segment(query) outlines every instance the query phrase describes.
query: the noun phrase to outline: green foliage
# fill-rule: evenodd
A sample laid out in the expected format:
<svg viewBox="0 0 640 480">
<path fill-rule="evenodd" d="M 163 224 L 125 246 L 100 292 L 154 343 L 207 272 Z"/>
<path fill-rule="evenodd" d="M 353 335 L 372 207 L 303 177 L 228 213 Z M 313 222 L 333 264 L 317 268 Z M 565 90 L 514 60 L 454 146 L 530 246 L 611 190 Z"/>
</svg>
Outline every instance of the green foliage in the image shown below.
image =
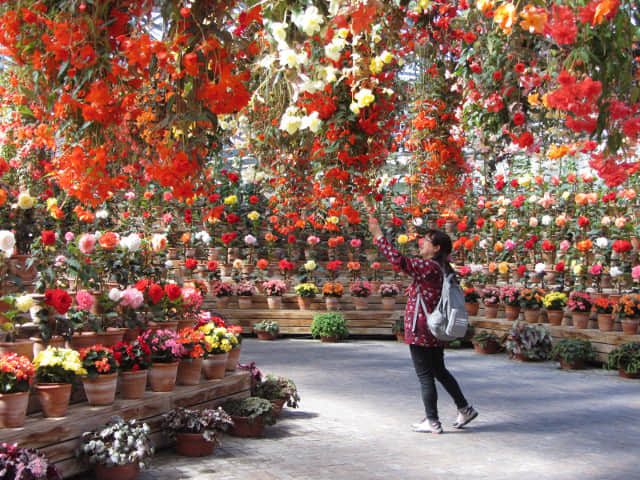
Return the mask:
<svg viewBox="0 0 640 480">
<path fill-rule="evenodd" d="M 298 403 L 300 399 L 296 385 L 292 380 L 285 377 L 269 374 L 257 387 L 256 396 L 269 400 L 274 400 L 283 399 L 287 401 L 287 406 L 294 408 L 298 408 Z"/>
<path fill-rule="evenodd" d="M 179 407 L 169 411 L 163 415 L 162 420 L 161 428 L 172 437 L 177 433 L 198 433 L 202 434 L 205 440 L 220 444 L 217 434 L 220 431 L 225 431 L 234 423 L 229 415 L 220 407 L 213 409 L 193 410 Z"/>
<path fill-rule="evenodd" d="M 481 348 L 486 348 L 489 343 L 494 342 L 500 345 L 500 339 L 498 335 L 492 332 L 482 331 L 472 337 L 472 341 L 477 343 Z"/>
<path fill-rule="evenodd" d="M 311 327 L 311 333 L 313 338 L 324 337 L 330 337 L 335 336 L 340 339 L 348 337 L 348 330 L 347 321 L 342 313 L 338 312 L 327 312 L 314 315 Z"/>
<path fill-rule="evenodd" d="M 401 332 L 404 333 L 404 320 L 402 319 L 396 319 L 392 328 L 392 333 L 397 333 Z"/>
<path fill-rule="evenodd" d="M 607 363 L 604 367 L 609 370 L 616 369 L 620 369 L 627 373 L 636 373 L 640 372 L 640 342 L 627 342 L 620 345 L 613 350 L 608 354 Z"/>
<path fill-rule="evenodd" d="M 253 325 L 253 330 L 257 332 L 265 332 L 274 335 L 279 332 L 279 323 L 276 321 L 263 320 Z"/>
<path fill-rule="evenodd" d="M 551 352 L 551 359 L 565 363 L 574 363 L 579 360 L 591 360 L 596 356 L 591 343 L 588 339 L 572 338 L 562 338 L 556 343 L 555 343 Z"/>
<path fill-rule="evenodd" d="M 515 321 L 511 328 L 506 339 L 505 346 L 510 355 L 514 355 L 519 354 L 524 355 L 531 360 L 548 360 L 552 347 L 551 337 L 548 331 L 542 325 L 532 325 Z"/>
<path fill-rule="evenodd" d="M 263 398 L 252 396 L 254 397 L 240 398 L 231 398 L 227 400 L 222 404 L 222 408 L 231 416 L 243 417 L 247 417 L 249 424 L 253 423 L 259 417 L 263 417 L 265 425 L 273 425 L 275 422 L 272 412 L 272 405 L 270 401 Z"/>
</svg>

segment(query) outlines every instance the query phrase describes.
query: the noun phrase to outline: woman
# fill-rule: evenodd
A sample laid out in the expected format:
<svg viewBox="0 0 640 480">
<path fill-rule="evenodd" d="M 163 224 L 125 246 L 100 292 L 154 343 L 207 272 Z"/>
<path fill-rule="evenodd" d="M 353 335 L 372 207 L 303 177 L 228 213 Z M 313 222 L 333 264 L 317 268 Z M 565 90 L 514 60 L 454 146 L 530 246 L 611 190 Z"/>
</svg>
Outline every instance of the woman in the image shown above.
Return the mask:
<svg viewBox="0 0 640 480">
<path fill-rule="evenodd" d="M 413 278 L 413 282 L 409 288 L 404 320 L 405 332 L 405 342 L 409 344 L 412 361 L 421 386 L 422 399 L 425 407 L 426 418 L 412 426 L 414 431 L 439 434 L 443 431 L 439 419 L 437 407 L 437 392 L 434 379 L 438 380 L 453 399 L 458 409 L 457 418 L 453 426 L 460 429 L 478 416 L 477 412 L 466 400 L 457 382 L 444 365 L 444 342 L 434 338 L 427 325 L 425 308 L 430 314 L 438 303 L 442 288 L 443 272 L 449 273 L 453 271 L 447 259 L 452 251 L 452 243 L 448 234 L 436 229 L 427 231 L 419 246 L 420 258 L 409 258 L 400 254 L 383 235 L 382 231 L 376 219 L 370 214 L 369 219 L 369 229 L 378 248 L 392 264 Z"/>
</svg>

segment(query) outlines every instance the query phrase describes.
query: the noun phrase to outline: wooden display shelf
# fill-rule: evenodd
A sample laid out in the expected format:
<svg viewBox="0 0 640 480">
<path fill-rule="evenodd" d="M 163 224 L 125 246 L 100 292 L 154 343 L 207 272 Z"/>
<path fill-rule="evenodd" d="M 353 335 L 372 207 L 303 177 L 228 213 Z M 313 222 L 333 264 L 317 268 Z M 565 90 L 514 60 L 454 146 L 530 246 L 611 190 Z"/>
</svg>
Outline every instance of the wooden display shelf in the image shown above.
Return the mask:
<svg viewBox="0 0 640 480">
<path fill-rule="evenodd" d="M 64 477 L 69 477 L 88 470 L 88 466 L 75 459 L 74 451 L 79 445 L 79 438 L 83 433 L 107 422 L 112 416 L 117 415 L 125 419 L 136 419 L 144 421 L 150 425 L 154 444 L 161 448 L 168 444 L 167 436 L 160 431 L 161 415 L 176 407 L 201 408 L 216 407 L 230 397 L 249 397 L 250 385 L 250 374 L 245 371 L 229 372 L 220 380 L 202 380 L 200 384 L 192 386 L 176 386 L 172 392 L 156 392 L 146 391 L 144 397 L 138 400 L 125 400 L 117 398 L 113 404 L 106 406 L 92 406 L 86 403 L 78 403 L 70 405 L 67 415 L 61 418 L 46 418 L 40 413 L 29 415 L 23 427 L 0 429 L 0 442 L 17 443 L 22 447 L 39 449 L 60 469 Z"/>
</svg>

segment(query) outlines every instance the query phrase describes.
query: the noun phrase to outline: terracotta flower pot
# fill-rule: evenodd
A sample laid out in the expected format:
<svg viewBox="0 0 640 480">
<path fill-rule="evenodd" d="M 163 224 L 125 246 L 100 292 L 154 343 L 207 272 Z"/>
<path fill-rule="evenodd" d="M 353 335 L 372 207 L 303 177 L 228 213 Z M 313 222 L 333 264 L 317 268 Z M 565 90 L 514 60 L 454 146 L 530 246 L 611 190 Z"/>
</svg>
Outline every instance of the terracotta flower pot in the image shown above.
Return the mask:
<svg viewBox="0 0 640 480">
<path fill-rule="evenodd" d="M 139 464 L 137 462 L 120 466 L 107 466 L 100 464 L 94 464 L 94 470 L 96 480 L 135 480 L 139 475 L 140 471 Z"/>
<path fill-rule="evenodd" d="M 523 314 L 524 312 L 525 321 L 528 323 L 538 323 L 539 318 L 540 314 L 540 309 L 533 309 L 525 308 Z"/>
<path fill-rule="evenodd" d="M 598 313 L 597 316 L 598 327 L 600 331 L 605 332 L 609 332 L 614 330 L 615 324 L 615 320 L 612 314 L 606 314 Z"/>
<path fill-rule="evenodd" d="M 78 351 L 84 348 L 100 343 L 98 340 L 98 334 L 94 332 L 80 332 L 78 333 L 74 333 L 71 339 L 71 346 L 73 349 Z"/>
<path fill-rule="evenodd" d="M 19 339 L 12 342 L 0 342 L 0 356 L 8 352 L 15 353 L 26 357 L 33 361 L 34 340 Z"/>
<path fill-rule="evenodd" d="M 221 379 L 225 377 L 226 364 L 228 355 L 226 352 L 221 354 L 217 354 L 209 355 L 207 359 L 206 357 L 203 362 L 203 371 L 204 375 L 207 380 L 217 379 Z"/>
<path fill-rule="evenodd" d="M 82 381 L 87 400 L 90 405 L 108 405 L 114 402 L 115 398 L 118 374 L 116 371 L 115 373 L 98 375 L 96 378 L 82 377 Z"/>
<path fill-rule="evenodd" d="M 252 307 L 252 300 L 251 296 L 239 296 L 237 300 L 238 302 L 238 307 L 241 309 L 251 309 Z"/>
<path fill-rule="evenodd" d="M 394 310 L 395 308 L 396 301 L 395 297 L 382 297 L 381 300 L 381 305 L 383 310 Z"/>
<path fill-rule="evenodd" d="M 0 394 L 0 428 L 14 428 L 23 426 L 25 421 L 29 397 L 29 392 L 17 392 L 19 393 Z"/>
<path fill-rule="evenodd" d="M 498 305 L 493 305 L 485 304 L 484 307 L 484 314 L 486 318 L 497 318 L 499 307 Z"/>
<path fill-rule="evenodd" d="M 624 334 L 633 335 L 637 333 L 638 327 L 638 319 L 632 318 L 622 318 L 621 321 L 622 330 Z"/>
<path fill-rule="evenodd" d="M 520 314 L 520 307 L 518 306 L 505 305 L 505 311 L 507 320 L 512 321 L 513 321 L 517 320 Z"/>
<path fill-rule="evenodd" d="M 547 318 L 549 322 L 550 325 L 556 326 L 560 326 L 564 317 L 564 311 L 562 310 L 547 310 Z"/>
<path fill-rule="evenodd" d="M 271 341 L 276 339 L 278 337 L 278 333 L 272 333 L 264 331 L 256 331 L 256 334 L 259 340 L 267 341 Z"/>
<path fill-rule="evenodd" d="M 617 371 L 619 372 L 619 376 L 626 378 L 636 379 L 640 378 L 640 372 L 628 373 L 624 371 L 625 370 L 621 368 Z"/>
<path fill-rule="evenodd" d="M 559 361 L 561 368 L 566 369 L 571 369 L 575 370 L 580 369 L 584 369 L 585 367 L 585 363 L 583 359 L 578 359 L 574 362 L 565 362 L 562 360 Z"/>
<path fill-rule="evenodd" d="M 263 417 L 257 417 L 254 421 L 250 423 L 248 417 L 243 417 L 231 416 L 234 424 L 229 431 L 232 435 L 239 437 L 259 437 L 263 435 L 264 431 L 264 421 Z"/>
<path fill-rule="evenodd" d="M 227 296 L 224 296 L 220 297 L 216 297 L 216 305 L 218 309 L 227 309 L 230 301 L 230 298 Z"/>
<path fill-rule="evenodd" d="M 193 319 L 189 318 L 185 318 L 178 320 L 177 330 L 179 331 L 185 328 L 191 327 L 195 327 L 194 326 L 195 323 Z"/>
<path fill-rule="evenodd" d="M 321 342 L 330 343 L 335 343 L 338 341 L 338 337 L 334 335 L 332 336 L 320 336 Z"/>
<path fill-rule="evenodd" d="M 326 297 L 325 300 L 326 309 L 329 311 L 335 311 L 339 310 L 340 302 L 339 304 L 339 299 L 336 297 Z"/>
<path fill-rule="evenodd" d="M 234 371 L 237 367 L 242 348 L 242 346 L 238 345 L 229 352 L 228 351 L 228 355 L 226 364 L 225 369 L 228 371 Z"/>
<path fill-rule="evenodd" d="M 298 305 L 300 310 L 310 310 L 311 308 L 312 301 L 312 297 L 304 297 L 298 296 L 297 299 Z"/>
<path fill-rule="evenodd" d="M 118 342 L 123 340 L 125 332 L 128 329 L 124 328 L 114 328 L 110 327 L 105 331 L 103 339 L 104 337 L 103 345 L 109 347 L 113 346 Z"/>
<path fill-rule="evenodd" d="M 120 394 L 123 399 L 139 399 L 143 397 L 146 389 L 148 370 L 131 371 L 121 371 L 119 374 L 119 384 Z"/>
<path fill-rule="evenodd" d="M 274 310 L 278 310 L 282 308 L 282 297 L 280 296 L 270 296 L 268 297 L 267 298 L 267 304 L 269 309 Z"/>
<path fill-rule="evenodd" d="M 34 386 L 34 389 L 37 393 L 44 416 L 49 417 L 63 417 L 67 412 L 70 400 L 72 384 L 68 383 L 41 383 Z"/>
<path fill-rule="evenodd" d="M 195 457 L 207 456 L 212 453 L 216 445 L 214 441 L 209 441 L 204 439 L 203 434 L 199 433 L 176 433 L 176 444 L 175 444 L 177 453 L 184 456 Z"/>
<path fill-rule="evenodd" d="M 577 312 L 573 311 L 572 314 L 573 327 L 580 329 L 587 329 L 589 320 L 590 312 Z"/>
<path fill-rule="evenodd" d="M 202 371 L 203 357 L 197 358 L 189 358 L 180 360 L 177 373 L 177 383 L 181 385 L 196 385 L 200 383 Z"/>
<path fill-rule="evenodd" d="M 476 341 L 472 341 L 472 343 L 476 352 L 482 354 L 493 354 L 497 353 L 498 349 L 498 343 L 494 341 L 490 341 L 486 342 L 484 346 L 482 346 Z"/>
<path fill-rule="evenodd" d="M 272 399 L 270 401 L 272 405 L 272 410 L 271 410 L 274 417 L 274 418 L 278 419 L 280 416 L 286 402 L 286 399 Z"/>
<path fill-rule="evenodd" d="M 469 316 L 474 316 L 478 315 L 479 307 L 480 306 L 478 302 L 466 302 L 465 305 L 467 312 Z"/>
<path fill-rule="evenodd" d="M 152 391 L 157 392 L 168 392 L 174 389 L 177 377 L 177 371 L 179 362 L 174 362 L 170 363 L 153 363 L 151 368 L 148 372 L 148 379 Z"/>
</svg>

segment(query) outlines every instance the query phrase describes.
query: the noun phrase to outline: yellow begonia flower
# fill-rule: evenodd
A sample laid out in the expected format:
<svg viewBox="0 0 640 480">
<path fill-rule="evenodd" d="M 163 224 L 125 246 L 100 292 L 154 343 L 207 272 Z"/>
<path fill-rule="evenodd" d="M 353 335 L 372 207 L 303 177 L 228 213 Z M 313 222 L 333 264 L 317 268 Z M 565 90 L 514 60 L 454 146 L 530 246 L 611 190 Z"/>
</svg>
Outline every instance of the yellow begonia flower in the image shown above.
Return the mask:
<svg viewBox="0 0 640 480">
<path fill-rule="evenodd" d="M 334 224 L 337 224 L 339 222 L 339 218 L 336 216 L 332 216 L 327 218 L 327 222 Z"/>
<path fill-rule="evenodd" d="M 519 185 L 526 186 L 530 185 L 532 180 L 531 176 L 527 175 L 524 176 L 518 180 Z"/>
<path fill-rule="evenodd" d="M 563 157 L 569 152 L 569 148 L 565 145 L 559 146 L 555 145 L 551 145 L 547 154 L 548 158 L 551 159 L 558 159 Z"/>
<path fill-rule="evenodd" d="M 307 271 L 312 271 L 316 269 L 317 267 L 317 265 L 315 261 L 313 260 L 308 260 L 304 265 L 304 269 Z"/>
<path fill-rule="evenodd" d="M 55 197 L 51 197 L 46 200 L 47 209 L 49 209 L 53 206 L 57 206 L 57 199 Z"/>
<path fill-rule="evenodd" d="M 232 205 L 237 204 L 238 200 L 236 195 L 231 195 L 224 198 L 224 203 L 227 205 Z"/>
<path fill-rule="evenodd" d="M 580 275 L 582 271 L 582 265 L 578 264 L 577 264 L 573 266 L 572 269 L 574 275 Z"/>
<path fill-rule="evenodd" d="M 407 243 L 408 241 L 408 236 L 404 234 L 400 234 L 397 239 L 397 242 L 402 245 Z"/>
<path fill-rule="evenodd" d="M 27 192 L 23 192 L 19 194 L 18 199 L 18 207 L 22 209 L 32 209 L 36 202 L 36 199 L 33 197 Z"/>
<path fill-rule="evenodd" d="M 503 274 L 507 274 L 509 271 L 509 263 L 507 262 L 502 262 L 498 265 L 498 269 L 499 273 Z"/>
<path fill-rule="evenodd" d="M 371 90 L 366 88 L 363 88 L 354 95 L 354 99 L 357 103 L 358 107 L 362 108 L 370 105 L 375 99 L 375 97 Z"/>
<path fill-rule="evenodd" d="M 31 295 L 20 295 L 22 296 L 16 298 L 15 303 L 16 308 L 20 311 L 23 312 L 28 312 L 33 305 L 34 304 L 33 299 Z"/>
<path fill-rule="evenodd" d="M 255 221 L 259 219 L 260 215 L 257 211 L 251 211 L 251 212 L 247 214 L 247 218 L 249 218 L 249 220 Z"/>
<path fill-rule="evenodd" d="M 565 201 L 566 200 L 570 197 L 571 193 L 572 192 L 564 191 L 566 192 L 563 192 L 562 197 Z"/>
<path fill-rule="evenodd" d="M 371 60 L 369 68 L 370 68 L 371 73 L 375 75 L 379 74 L 382 70 L 384 66 L 384 62 L 378 57 L 376 57 Z"/>
</svg>

